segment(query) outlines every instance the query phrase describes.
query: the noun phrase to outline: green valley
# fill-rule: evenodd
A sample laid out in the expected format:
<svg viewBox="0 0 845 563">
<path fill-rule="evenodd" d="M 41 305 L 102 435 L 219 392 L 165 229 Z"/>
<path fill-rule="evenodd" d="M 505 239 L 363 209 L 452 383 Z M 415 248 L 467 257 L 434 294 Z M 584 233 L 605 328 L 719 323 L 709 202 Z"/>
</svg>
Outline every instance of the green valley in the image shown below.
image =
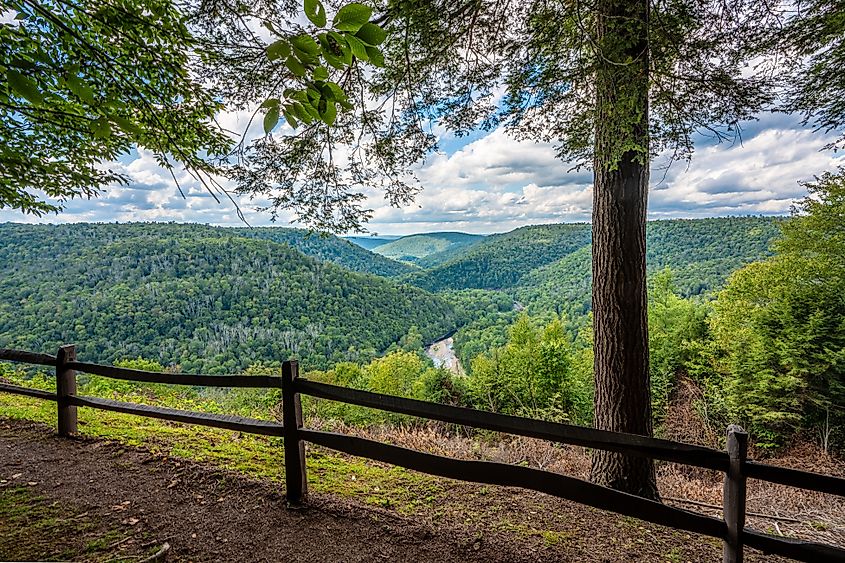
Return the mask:
<svg viewBox="0 0 845 563">
<path fill-rule="evenodd" d="M 203 225 L 136 223 L 128 224 L 0 225 L 0 266 L 6 274 L 0 282 L 0 346 L 51 352 L 62 343 L 77 342 L 81 356 L 89 360 L 187 372 L 228 373 L 274 371 L 283 359 L 298 358 L 313 379 L 364 389 L 527 416 L 589 424 L 592 416 L 591 281 L 591 236 L 589 224 L 538 225 L 484 237 L 449 232 L 401 237 L 373 248 L 413 264 L 402 263 L 337 237 L 284 228 L 222 228 Z M 658 424 L 665 417 L 677 373 L 698 374 L 713 416 L 745 413 L 774 447 L 790 434 L 782 424 L 766 424 L 737 393 L 748 385 L 734 378 L 746 368 L 729 368 L 723 358 L 739 358 L 744 349 L 730 348 L 743 328 L 730 303 L 748 292 L 727 280 L 742 280 L 772 256 L 783 226 L 791 222 L 779 217 L 728 217 L 703 219 L 651 221 L 647 226 L 648 270 L 652 279 L 649 310 L 653 408 Z M 435 366 L 425 352 L 427 345 L 453 334 L 454 352 L 462 367 L 453 373 Z M 320 417 L 364 425 L 392 421 L 361 409 L 323 405 Z M 778 406 L 793 423 L 805 407 Z M 759 342 L 770 340 L 761 323 Z"/>
</svg>

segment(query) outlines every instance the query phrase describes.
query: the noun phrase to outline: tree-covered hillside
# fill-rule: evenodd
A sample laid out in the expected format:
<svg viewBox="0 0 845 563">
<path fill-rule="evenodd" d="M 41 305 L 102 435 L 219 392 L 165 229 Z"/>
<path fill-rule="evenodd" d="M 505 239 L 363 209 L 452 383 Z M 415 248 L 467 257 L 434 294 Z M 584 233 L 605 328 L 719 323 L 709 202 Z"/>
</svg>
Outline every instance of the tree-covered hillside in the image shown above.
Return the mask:
<svg viewBox="0 0 845 563">
<path fill-rule="evenodd" d="M 357 244 L 333 235 L 323 234 L 301 229 L 270 227 L 249 229 L 245 228 L 233 229 L 240 235 L 289 244 L 306 255 L 325 261 L 333 262 L 355 272 L 366 273 L 389 277 L 396 276 L 410 272 L 415 269 L 406 265 L 369 251 Z"/>
<path fill-rule="evenodd" d="M 84 359 L 109 362 L 124 358 L 141 356 L 180 366 L 183 371 L 235 372 L 259 361 L 270 362 L 298 356 L 309 367 L 326 367 L 340 360 L 373 358 L 415 327 L 429 340 L 456 327 L 454 309 L 441 299 L 415 287 L 396 284 L 383 278 L 353 273 L 338 266 L 312 259 L 287 245 L 247 236 L 250 231 L 164 224 L 35 226 L 0 224 L 0 268 L 5 273 L 0 282 L 0 347 L 13 347 L 51 352 L 61 343 L 77 343 Z"/>
<path fill-rule="evenodd" d="M 647 261 L 649 273 L 669 267 L 673 274 L 673 283 L 682 296 L 697 295 L 720 288 L 731 273 L 749 263 L 769 256 L 771 243 L 780 234 L 779 225 L 784 219 L 777 217 L 728 217 L 688 220 L 666 220 L 649 222 L 647 226 Z M 571 316 L 585 313 L 590 310 L 591 292 L 591 251 L 589 243 L 558 261 L 533 271 L 521 279 L 516 290 L 517 300 L 536 310 L 555 310 L 565 312 Z"/>
<path fill-rule="evenodd" d="M 500 289 L 513 287 L 531 270 L 558 260 L 588 243 L 590 239 L 590 226 L 586 224 L 559 224 L 523 227 L 503 234 L 492 235 L 465 250 L 457 256 L 443 264 L 424 272 L 411 274 L 406 278 L 412 283 L 428 290 L 461 289 L 475 288 L 482 289 Z"/>
<path fill-rule="evenodd" d="M 465 249 L 481 241 L 485 236 L 456 232 L 436 232 L 430 233 L 409 235 L 373 248 L 374 252 L 395 260 L 406 262 L 425 268 L 434 267 L 451 259 Z"/>
<path fill-rule="evenodd" d="M 235 236 L 284 243 L 307 255 L 322 261 L 332 262 L 352 271 L 390 277 L 412 272 L 414 268 L 368 251 L 355 244 L 335 236 L 302 229 L 275 227 L 248 228 L 244 227 L 230 228 L 196 224 L 156 223 L 77 223 L 70 225 L 32 225 L 0 224 L 0 231 L 3 235 L 3 243 L 8 238 L 18 236 L 34 236 L 60 240 L 63 248 L 80 244 L 91 244 L 93 240 L 105 244 L 129 238 L 135 239 L 144 238 L 174 238 L 183 239 L 229 237 Z M 44 244 L 55 244 L 46 240 Z"/>
</svg>

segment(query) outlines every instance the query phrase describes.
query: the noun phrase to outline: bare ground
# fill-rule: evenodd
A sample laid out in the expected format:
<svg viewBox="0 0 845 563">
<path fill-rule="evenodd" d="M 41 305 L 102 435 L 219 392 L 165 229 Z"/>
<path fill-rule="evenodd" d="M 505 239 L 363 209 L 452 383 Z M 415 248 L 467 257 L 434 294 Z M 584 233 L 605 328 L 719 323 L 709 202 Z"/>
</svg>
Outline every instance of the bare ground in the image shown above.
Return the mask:
<svg viewBox="0 0 845 563">
<path fill-rule="evenodd" d="M 0 500 L 32 503 L 28 511 L 51 510 L 58 516 L 34 533 L 23 512 L 0 508 L 0 559 L 141 560 L 166 542 L 171 546 L 168 561 L 431 561 L 504 562 L 553 561 L 720 561 L 722 548 L 718 541 L 625 518 L 533 492 L 448 481 L 449 493 L 439 506 L 411 517 L 331 495 L 311 495 L 305 508 L 288 509 L 278 483 L 264 482 L 199 463 L 153 455 L 147 450 L 94 439 L 60 439 L 46 425 L 0 418 Z M 772 561 L 758 554 L 748 553 L 750 561 Z M 81 532 L 69 524 L 84 520 Z"/>
</svg>

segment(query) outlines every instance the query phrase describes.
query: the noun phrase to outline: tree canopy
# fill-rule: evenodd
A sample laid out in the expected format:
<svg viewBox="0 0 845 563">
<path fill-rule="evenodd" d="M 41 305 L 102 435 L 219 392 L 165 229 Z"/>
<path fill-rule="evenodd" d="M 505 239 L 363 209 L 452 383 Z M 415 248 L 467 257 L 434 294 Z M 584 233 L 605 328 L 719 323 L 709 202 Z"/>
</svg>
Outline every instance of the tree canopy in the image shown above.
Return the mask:
<svg viewBox="0 0 845 563">
<path fill-rule="evenodd" d="M 39 215 L 60 209 L 65 200 L 75 197 L 93 197 L 107 185 L 128 181 L 126 174 L 108 168 L 110 162 L 139 146 L 154 152 L 160 165 L 170 170 L 176 161 L 186 165 L 214 194 L 221 193 L 211 174 L 214 168 L 206 156 L 227 152 L 231 140 L 211 121 L 224 106 L 189 70 L 196 45 L 185 15 L 171 0 L 126 0 L 94 3 L 71 0 L 1 0 L 0 13 L 14 16 L 13 22 L 0 24 L 0 179 L 0 205 Z"/>
</svg>

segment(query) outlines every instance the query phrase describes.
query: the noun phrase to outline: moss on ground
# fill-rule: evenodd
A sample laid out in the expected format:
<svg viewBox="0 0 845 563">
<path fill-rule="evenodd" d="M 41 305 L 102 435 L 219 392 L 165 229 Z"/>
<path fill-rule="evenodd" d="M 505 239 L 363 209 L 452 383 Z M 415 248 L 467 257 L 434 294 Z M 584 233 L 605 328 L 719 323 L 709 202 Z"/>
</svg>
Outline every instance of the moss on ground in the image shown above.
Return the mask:
<svg viewBox="0 0 845 563">
<path fill-rule="evenodd" d="M 0 560 L 60 560 L 83 559 L 87 561 L 121 561 L 138 559 L 137 554 L 119 553 L 117 549 L 131 534 L 126 530 L 109 529 L 93 516 L 57 504 L 37 495 L 27 486 L 8 486 L 0 486 Z"/>
</svg>

